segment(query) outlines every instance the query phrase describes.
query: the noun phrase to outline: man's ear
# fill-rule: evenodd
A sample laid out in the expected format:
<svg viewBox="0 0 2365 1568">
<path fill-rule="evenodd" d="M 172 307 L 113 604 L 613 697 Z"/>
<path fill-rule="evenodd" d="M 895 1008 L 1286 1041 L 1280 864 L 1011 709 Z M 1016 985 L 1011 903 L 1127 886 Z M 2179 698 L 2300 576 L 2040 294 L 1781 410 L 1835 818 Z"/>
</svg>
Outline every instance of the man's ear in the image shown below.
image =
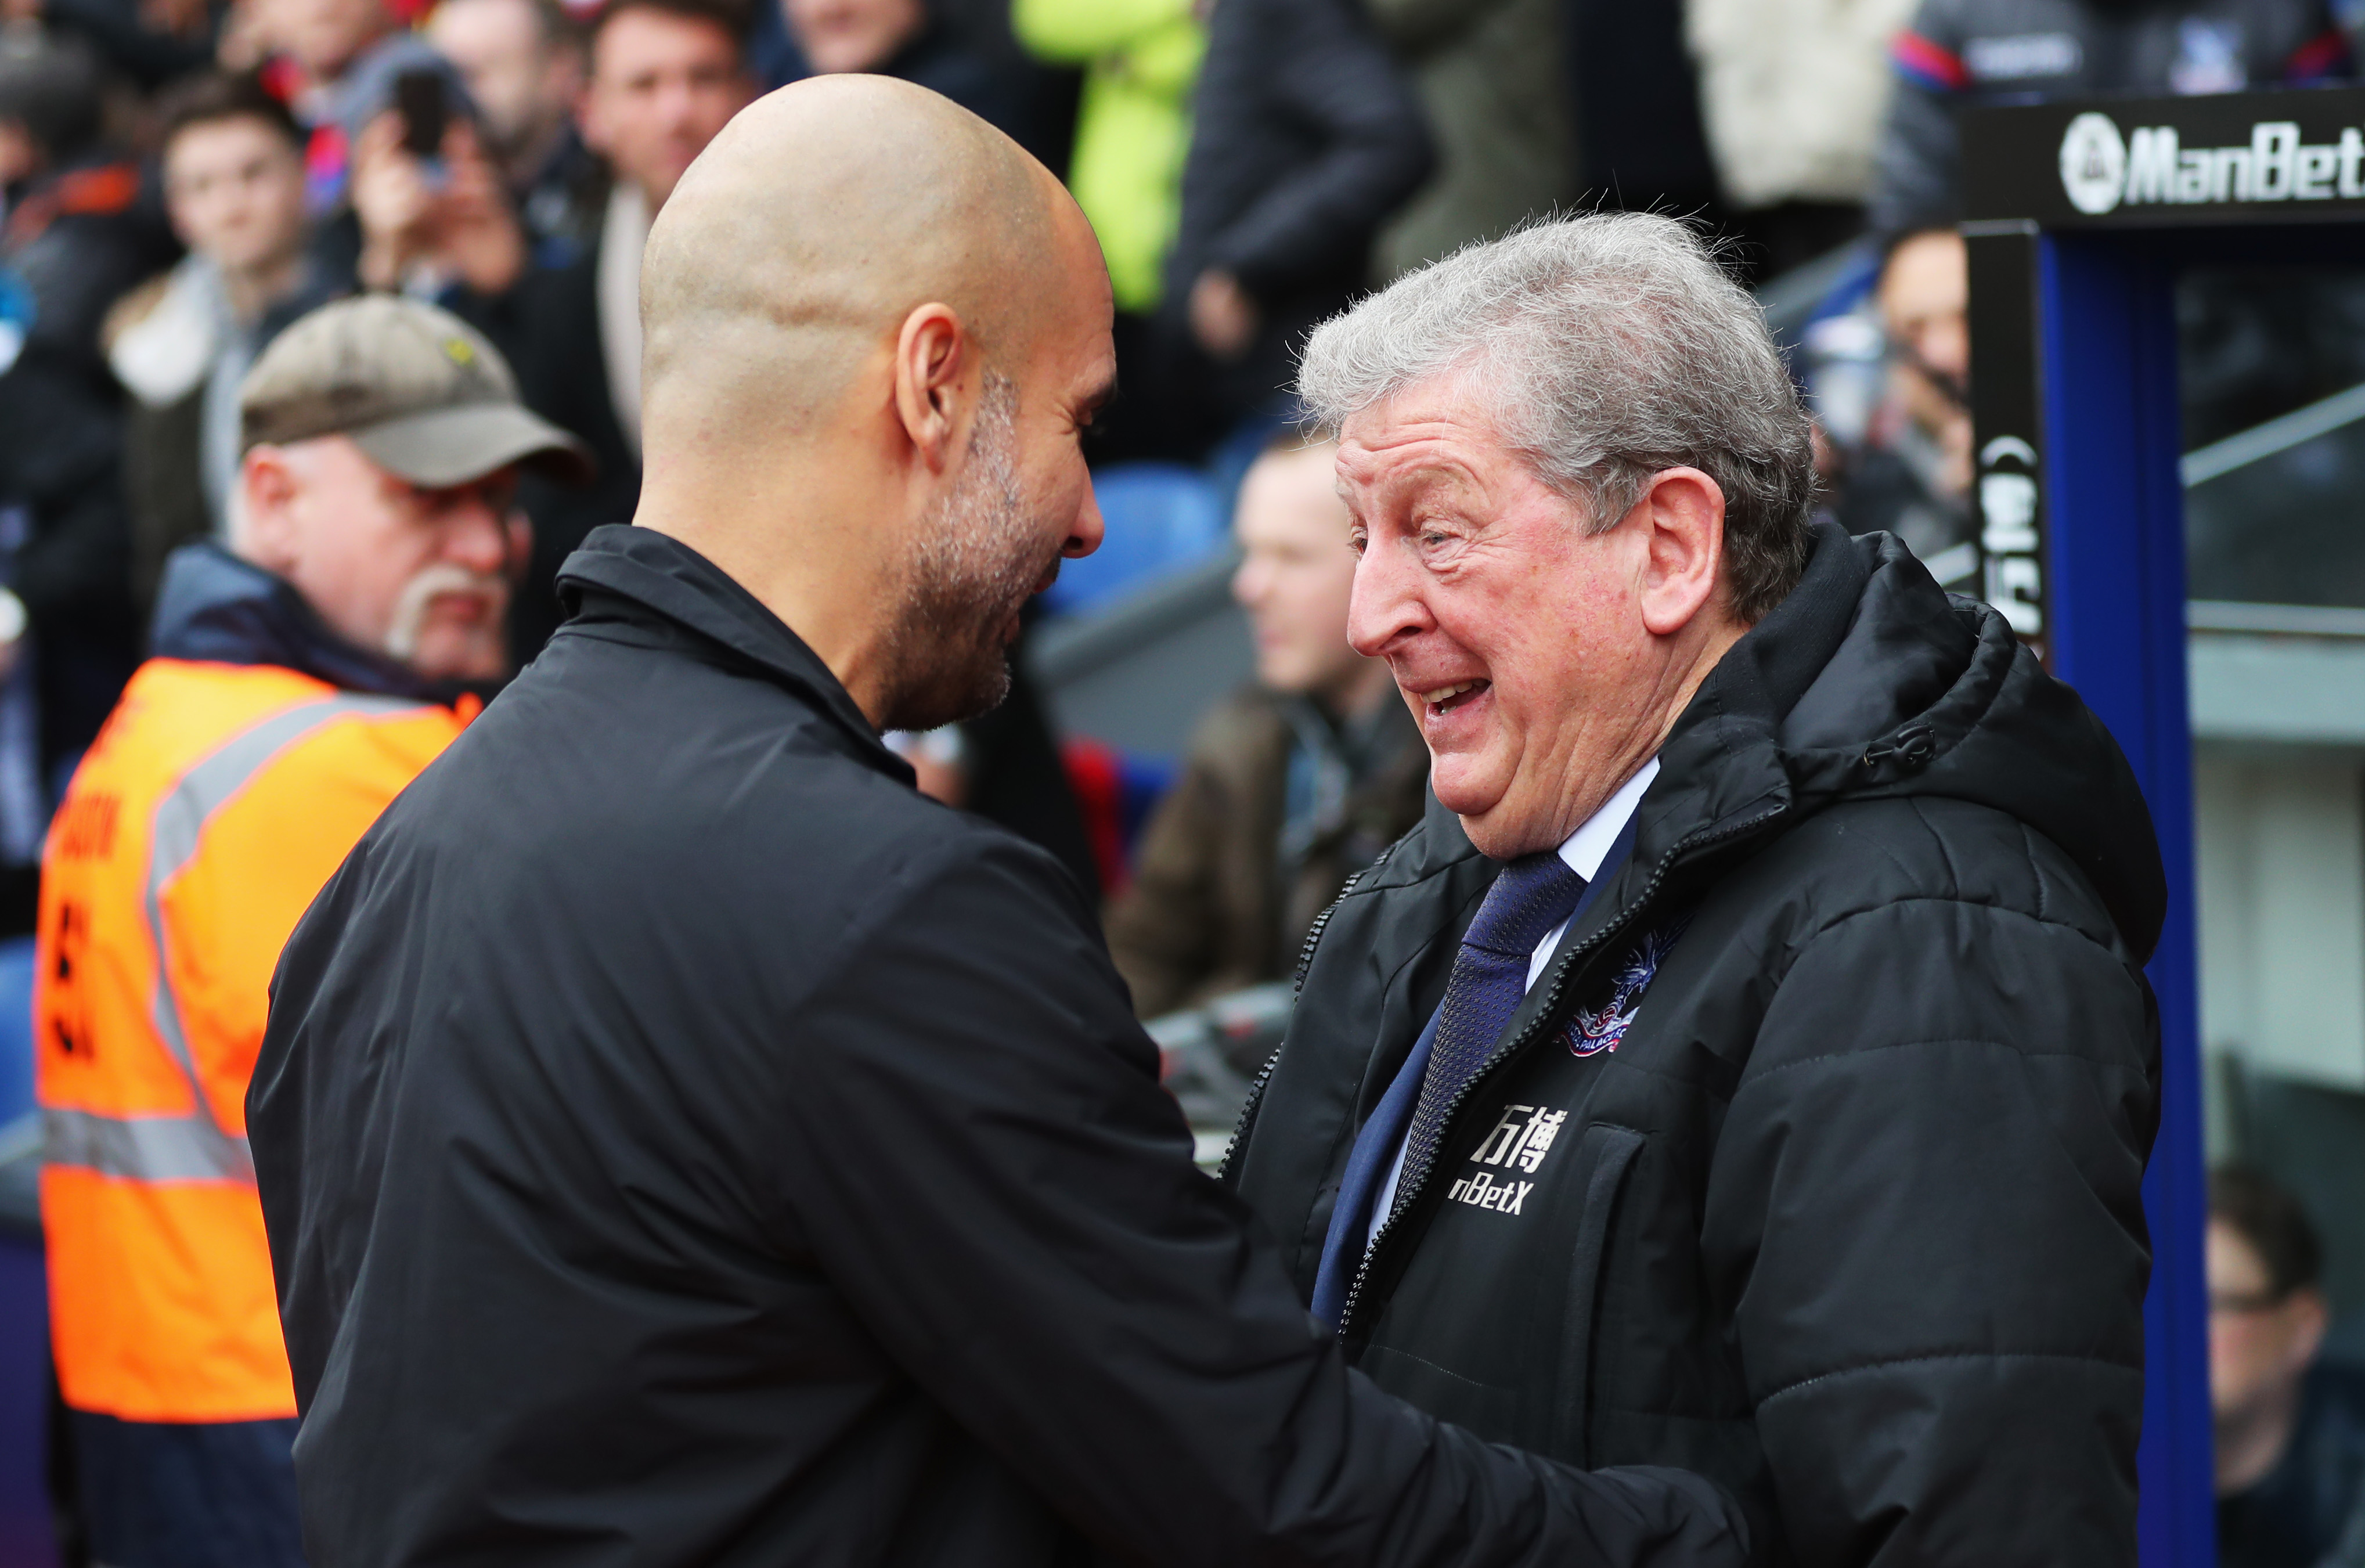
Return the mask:
<svg viewBox="0 0 2365 1568">
<path fill-rule="evenodd" d="M 297 554 L 294 502 L 300 485 L 282 447 L 261 443 L 244 454 L 239 476 L 239 504 L 235 510 L 230 543 L 236 554 L 283 576 L 294 566 Z"/>
<path fill-rule="evenodd" d="M 1645 531 L 1646 554 L 1639 600 L 1644 625 L 1653 635 L 1667 636 L 1680 632 L 1718 598 L 1722 575 L 1724 498 L 1721 488 L 1711 477 L 1693 467 L 1676 467 L 1658 472 L 1629 517 Z"/>
<path fill-rule="evenodd" d="M 894 395 L 897 416 L 921 460 L 932 472 L 942 473 L 949 466 L 976 387 L 976 345 L 957 313 L 940 302 L 918 306 L 904 320 L 896 347 L 894 362 Z"/>
</svg>

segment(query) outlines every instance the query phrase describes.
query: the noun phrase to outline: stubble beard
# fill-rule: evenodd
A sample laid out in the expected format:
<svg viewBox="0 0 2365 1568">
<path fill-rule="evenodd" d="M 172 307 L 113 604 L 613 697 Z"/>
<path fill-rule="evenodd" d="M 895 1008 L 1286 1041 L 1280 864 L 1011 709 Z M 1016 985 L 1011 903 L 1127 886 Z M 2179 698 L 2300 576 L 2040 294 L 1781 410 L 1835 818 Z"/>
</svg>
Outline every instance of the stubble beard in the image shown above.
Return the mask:
<svg viewBox="0 0 2365 1568">
<path fill-rule="evenodd" d="M 924 731 L 987 712 L 1007 696 L 1011 681 L 1003 630 L 1059 557 L 1047 552 L 1035 520 L 1029 516 L 1015 464 L 1016 387 L 1008 378 L 988 372 L 964 466 L 952 487 L 930 508 L 905 563 L 901 600 L 887 640 L 888 671 L 882 728 Z"/>
</svg>

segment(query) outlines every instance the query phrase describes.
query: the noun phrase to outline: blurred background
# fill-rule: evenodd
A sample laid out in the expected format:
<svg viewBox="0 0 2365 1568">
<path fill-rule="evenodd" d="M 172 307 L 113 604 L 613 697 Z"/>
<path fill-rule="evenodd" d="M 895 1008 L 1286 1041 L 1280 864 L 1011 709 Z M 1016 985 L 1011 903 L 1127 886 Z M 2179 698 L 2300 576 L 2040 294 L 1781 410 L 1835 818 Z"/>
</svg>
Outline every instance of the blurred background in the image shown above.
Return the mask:
<svg viewBox="0 0 2365 1568">
<path fill-rule="evenodd" d="M 1121 395 L 1089 438 L 1107 543 L 1039 599 L 1004 708 L 954 730 L 892 736 L 930 792 L 1044 844 L 1101 897 L 1112 946 L 1211 1161 L 1286 1019 L 1297 958 L 1339 890 L 1419 816 L 1427 760 L 1390 680 L 1342 644 L 1351 566 L 1326 444 L 1301 429 L 1286 388 L 1306 330 L 1375 286 L 1537 217 L 1616 207 L 1672 211 L 1699 227 L 1759 297 L 1817 421 L 1823 508 L 1852 532 L 1894 531 L 1950 588 L 1978 589 L 1956 121 L 1964 105 L 2103 92 L 2216 93 L 2349 82 L 2365 0 L 0 0 L 0 1568 L 80 1562 L 69 1453 L 55 1444 L 35 1178 L 40 1148 L 28 1003 L 40 850 L 62 788 L 140 658 L 163 555 L 219 532 L 237 457 L 237 383 L 278 330 L 322 301 L 375 289 L 432 299 L 482 328 L 515 364 L 525 399 L 600 456 L 589 489 L 523 488 L 534 544 L 510 631 L 521 666 L 557 625 L 553 574 L 590 527 L 630 519 L 638 486 L 639 247 L 684 167 L 750 96 L 814 73 L 880 72 L 938 90 L 1000 127 L 1066 180 L 1100 235 L 1117 299 Z M 2312 1368 L 2365 1355 L 2365 274 L 2261 267 L 2190 276 L 2180 297 L 2209 1148 L 2254 1183 L 2225 1197 L 2225 1327 L 2290 1329 L 2222 1420 L 2279 1399 L 2348 1409 Z M 2347 1517 L 2365 1472 L 2365 1399 L 2328 1493 Z M 2227 1562 L 2288 1562 L 2262 1526 L 2227 1543 Z M 2294 1416 L 2270 1460 L 2318 1429 Z"/>
</svg>

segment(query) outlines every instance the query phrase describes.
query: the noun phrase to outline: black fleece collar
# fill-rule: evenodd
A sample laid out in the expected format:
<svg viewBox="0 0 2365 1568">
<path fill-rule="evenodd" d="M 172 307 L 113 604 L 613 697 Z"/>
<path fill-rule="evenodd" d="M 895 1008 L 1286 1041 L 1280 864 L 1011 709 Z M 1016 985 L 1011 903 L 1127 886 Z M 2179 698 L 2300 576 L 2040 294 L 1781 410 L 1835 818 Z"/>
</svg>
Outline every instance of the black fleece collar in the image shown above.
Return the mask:
<svg viewBox="0 0 2365 1568">
<path fill-rule="evenodd" d="M 587 589 L 598 589 L 644 608 L 727 650 L 835 721 L 864 760 L 909 783 L 913 778 L 909 765 L 889 749 L 834 673 L 796 633 L 734 578 L 689 545 L 653 530 L 622 523 L 597 527 L 563 564 L 557 576 L 558 592 L 570 617 L 581 608 Z"/>
</svg>

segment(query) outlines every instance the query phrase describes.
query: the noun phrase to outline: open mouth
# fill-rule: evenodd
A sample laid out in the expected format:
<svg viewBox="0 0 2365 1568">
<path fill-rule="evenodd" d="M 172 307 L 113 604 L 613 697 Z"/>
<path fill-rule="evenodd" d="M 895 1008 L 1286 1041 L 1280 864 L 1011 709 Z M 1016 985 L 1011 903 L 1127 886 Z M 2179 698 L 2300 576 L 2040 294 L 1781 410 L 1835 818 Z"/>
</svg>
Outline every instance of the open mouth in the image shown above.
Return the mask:
<svg viewBox="0 0 2365 1568">
<path fill-rule="evenodd" d="M 1431 717 L 1440 717 L 1474 700 L 1490 688 L 1491 682 L 1482 678 L 1449 684 L 1416 693 Z"/>
</svg>

